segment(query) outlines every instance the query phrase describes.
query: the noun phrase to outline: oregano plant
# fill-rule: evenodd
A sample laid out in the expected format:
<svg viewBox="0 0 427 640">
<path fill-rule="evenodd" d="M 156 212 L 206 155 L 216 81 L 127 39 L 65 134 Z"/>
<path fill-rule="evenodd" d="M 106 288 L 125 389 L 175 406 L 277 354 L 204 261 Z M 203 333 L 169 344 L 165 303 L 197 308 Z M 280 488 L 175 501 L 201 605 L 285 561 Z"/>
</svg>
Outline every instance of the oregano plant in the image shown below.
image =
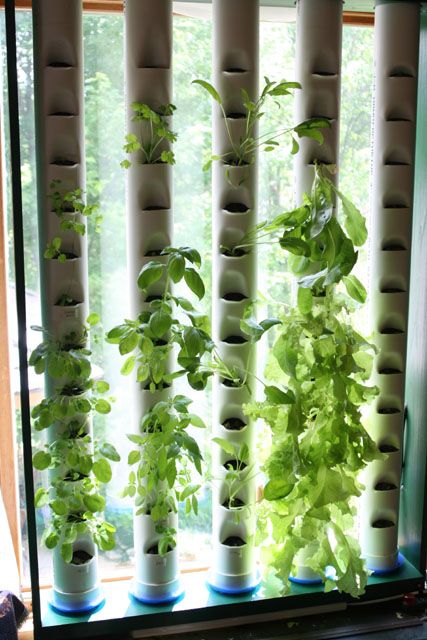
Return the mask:
<svg viewBox="0 0 427 640">
<path fill-rule="evenodd" d="M 264 464 L 265 483 L 258 530 L 264 562 L 268 570 L 270 586 L 273 581 L 281 592 L 286 592 L 289 578 L 301 561 L 323 579 L 326 591 L 337 588 L 356 597 L 363 593 L 368 577 L 355 532 L 356 500 L 361 494 L 362 486 L 357 478 L 367 463 L 382 455 L 363 426 L 361 408 L 375 397 L 378 390 L 368 384 L 375 348 L 353 327 L 352 314 L 365 301 L 366 293 L 362 284 L 351 272 L 359 257 L 356 248 L 362 246 L 367 236 L 364 219 L 358 210 L 334 185 L 328 176 L 331 167 L 316 165 L 312 193 L 305 196 L 301 207 L 279 215 L 271 222 L 263 222 L 255 228 L 245 242 L 278 242 L 288 255 L 288 263 L 298 282 L 297 304 L 280 313 L 275 338 L 265 373 L 268 384 L 264 388 L 264 400 L 250 402 L 243 408 L 247 416 L 264 421 L 271 431 L 271 450 Z M 242 328 L 256 341 L 261 333 L 254 319 L 249 323 L 242 320 Z M 342 210 L 334 216 L 336 200 L 340 201 Z"/>
<path fill-rule="evenodd" d="M 29 362 L 38 374 L 48 373 L 50 381 L 50 393 L 32 409 L 33 428 L 37 431 L 51 429 L 49 442 L 37 450 L 33 457 L 33 467 L 40 471 L 50 470 L 49 489 L 39 488 L 35 495 L 35 506 L 40 508 L 48 505 L 50 509 L 50 520 L 43 533 L 42 540 L 49 550 L 59 546 L 62 557 L 66 563 L 75 562 L 73 546 L 79 535 L 89 536 L 100 549 L 107 550 L 114 548 L 114 526 L 106 522 L 102 514 L 106 505 L 101 486 L 109 483 L 112 477 L 111 461 L 120 461 L 120 456 L 112 443 L 95 441 L 90 434 L 90 420 L 93 413 L 108 414 L 111 409 L 110 398 L 104 397 L 109 388 L 108 382 L 92 378 L 91 352 L 87 345 L 89 333 L 99 322 L 98 314 L 91 314 L 80 331 L 65 336 L 60 340 L 55 340 L 41 327 L 32 327 L 44 333 L 44 339 L 32 352 Z"/>
<path fill-rule="evenodd" d="M 86 204 L 83 199 L 83 191 L 79 188 L 64 192 L 61 179 L 54 179 L 50 184 L 50 192 L 48 195 L 53 210 L 60 220 L 60 231 L 71 231 L 80 236 L 84 236 L 86 232 L 86 226 L 85 219 L 92 218 L 95 222 L 95 231 L 100 232 L 103 217 L 99 212 L 99 206 L 97 203 L 93 204 Z M 44 254 L 44 258 L 49 259 L 58 259 L 59 262 L 65 262 L 67 258 L 76 257 L 70 252 L 64 251 L 62 247 L 63 241 L 60 236 L 55 236 L 52 240 L 48 241 Z"/>
</svg>

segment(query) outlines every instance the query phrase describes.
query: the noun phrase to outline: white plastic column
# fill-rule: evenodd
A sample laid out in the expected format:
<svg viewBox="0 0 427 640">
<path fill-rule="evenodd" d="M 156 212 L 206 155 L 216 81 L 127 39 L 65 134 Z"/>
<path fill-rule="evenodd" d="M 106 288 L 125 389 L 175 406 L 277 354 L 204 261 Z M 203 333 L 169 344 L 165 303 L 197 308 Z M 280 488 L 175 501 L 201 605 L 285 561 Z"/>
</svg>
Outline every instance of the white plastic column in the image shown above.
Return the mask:
<svg viewBox="0 0 427 640">
<path fill-rule="evenodd" d="M 258 582 L 255 565 L 254 535 L 255 531 L 254 424 L 243 416 L 242 404 L 250 400 L 248 387 L 227 387 L 227 381 L 216 378 L 213 383 L 213 435 L 224 439 L 234 445 L 236 456 L 227 454 L 214 443 L 213 448 L 213 564 L 210 581 L 213 588 L 228 593 L 239 593 L 254 589 Z M 221 356 L 228 365 L 237 367 L 243 380 L 248 370 L 248 383 L 252 382 L 250 374 L 254 372 L 255 354 L 239 327 L 246 303 L 256 297 L 256 259 L 255 251 L 236 256 L 224 255 L 221 246 L 233 247 L 256 222 L 257 194 L 257 160 L 255 163 L 241 166 L 228 166 L 221 162 L 213 162 L 212 232 L 213 240 L 212 300 L 213 336 Z M 253 100 L 258 98 L 259 11 L 258 0 L 213 0 L 213 83 L 223 99 L 230 132 L 237 143 L 247 120 L 241 90 L 245 89 Z M 225 481 L 226 464 L 238 458 L 240 449 L 245 443 L 249 449 L 249 459 L 240 474 L 240 480 L 231 490 L 231 494 L 237 489 L 235 505 L 229 505 L 230 491 Z M 232 149 L 222 114 L 215 103 L 213 111 L 213 154 L 226 153 Z"/>
<path fill-rule="evenodd" d="M 330 128 L 321 130 L 324 136 L 324 144 L 320 146 L 314 139 L 304 138 L 300 141 L 300 149 L 295 159 L 295 175 L 296 203 L 301 204 L 304 193 L 310 193 L 314 177 L 314 162 L 339 165 L 339 128 L 342 44 L 342 0 L 297 0 L 296 79 L 302 85 L 302 89 L 296 91 L 296 101 L 295 115 L 297 123 L 310 118 L 319 117 L 327 118 L 330 122 Z M 321 577 L 304 565 L 304 558 L 311 553 L 309 549 L 299 554 L 297 559 L 298 567 L 296 575 L 292 580 L 307 584 L 321 582 Z M 337 183 L 337 173 L 331 179 Z"/>
<path fill-rule="evenodd" d="M 330 121 L 330 128 L 321 130 L 324 136 L 324 142 L 321 146 L 314 139 L 304 138 L 300 141 L 300 149 L 295 159 L 296 200 L 300 203 L 304 193 L 310 193 L 314 175 L 314 162 L 330 164 L 338 164 L 339 156 L 339 128 L 342 43 L 342 0 L 297 0 L 296 74 L 296 80 L 302 85 L 302 89 L 295 92 L 295 114 L 297 123 L 312 117 L 324 117 Z"/>
<path fill-rule="evenodd" d="M 60 180 L 57 189 L 63 193 L 78 188 L 85 190 L 84 122 L 82 38 L 82 4 L 80 0 L 33 0 L 36 135 L 41 294 L 43 325 L 52 336 L 61 342 L 70 344 L 69 335 L 74 332 L 81 335 L 88 309 L 87 246 L 86 236 L 81 236 L 71 231 L 60 231 L 60 220 L 53 210 L 49 197 L 51 180 Z M 67 564 L 63 561 L 57 547 L 53 553 L 54 584 L 51 603 L 62 611 L 84 611 L 98 606 L 102 599 L 99 583 L 97 549 L 91 540 L 81 537 L 74 542 L 74 551 L 83 549 L 93 557 L 84 565 Z M 47 245 L 55 236 L 62 237 L 61 250 L 69 255 L 63 264 L 56 259 L 46 259 L 42 256 Z M 49 429 L 48 441 L 55 440 L 63 428 L 55 425 Z M 63 307 L 58 304 L 63 294 L 73 299 L 75 304 Z M 46 388 L 49 396 L 59 381 L 46 378 Z M 92 426 L 85 420 L 85 427 L 89 433 Z"/>
<path fill-rule="evenodd" d="M 361 537 L 362 551 L 370 569 L 380 571 L 394 570 L 398 563 L 398 519 L 404 419 L 404 395 L 409 279 L 409 269 L 413 191 L 416 106 L 418 64 L 419 2 L 377 2 L 375 13 L 375 100 L 373 166 L 373 200 L 371 296 L 374 339 L 379 350 L 374 363 L 373 381 L 379 388 L 380 392 L 372 411 L 370 431 L 381 451 L 387 454 L 386 460 L 371 463 L 364 474 L 363 480 L 366 486 L 361 513 Z"/>
<path fill-rule="evenodd" d="M 172 72 L 171 67 L 172 45 L 172 0 L 127 0 L 125 4 L 125 72 L 126 94 L 126 131 L 141 136 L 140 123 L 132 123 L 132 102 L 147 103 L 155 112 L 161 106 L 172 102 Z M 129 285 L 132 317 L 136 317 L 144 308 L 144 302 L 152 296 L 161 295 L 164 289 L 164 282 L 160 281 L 152 286 L 145 297 L 138 288 L 137 279 L 141 268 L 150 260 L 162 260 L 155 256 L 172 242 L 172 167 L 167 164 L 143 164 L 139 157 L 127 171 L 126 193 Z M 157 554 L 147 552 L 157 544 L 160 536 L 156 533 L 154 524 L 149 514 L 134 517 L 135 575 L 132 590 L 134 596 L 144 602 L 166 602 L 174 599 L 181 594 L 178 570 L 178 552 L 177 547 L 162 557 Z M 141 419 L 151 406 L 170 395 L 171 389 L 151 393 L 136 382 L 134 390 L 131 415 L 132 431 L 139 434 Z M 177 528 L 176 514 L 171 514 L 168 525 Z"/>
</svg>

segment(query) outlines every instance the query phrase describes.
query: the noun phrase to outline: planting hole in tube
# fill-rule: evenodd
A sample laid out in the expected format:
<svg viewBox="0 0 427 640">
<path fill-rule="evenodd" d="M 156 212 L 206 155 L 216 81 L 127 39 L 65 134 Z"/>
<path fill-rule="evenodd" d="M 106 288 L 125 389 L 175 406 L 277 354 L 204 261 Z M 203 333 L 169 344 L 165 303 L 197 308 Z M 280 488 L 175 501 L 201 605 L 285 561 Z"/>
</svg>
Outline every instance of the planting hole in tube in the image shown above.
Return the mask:
<svg viewBox="0 0 427 640">
<path fill-rule="evenodd" d="M 223 300 L 230 302 L 239 302 L 249 299 L 245 295 L 239 292 L 227 292 L 229 293 L 225 293 L 222 297 Z"/>
<path fill-rule="evenodd" d="M 388 208 L 392 209 L 409 208 L 410 205 L 409 198 L 406 194 L 395 192 L 397 193 L 393 193 L 385 195 L 383 199 L 382 207 L 386 209 Z"/>
<path fill-rule="evenodd" d="M 55 111 L 57 112 L 49 113 L 48 116 L 51 117 L 58 117 L 71 118 L 76 117 L 76 114 L 74 113 L 69 112 L 65 111 Z"/>
<path fill-rule="evenodd" d="M 231 431 L 240 431 L 244 429 L 247 425 L 243 420 L 237 417 L 230 417 L 223 421 L 222 425 L 226 430 Z"/>
<path fill-rule="evenodd" d="M 337 57 L 335 52 L 330 48 L 328 49 L 325 47 L 318 51 L 316 55 L 313 60 L 312 67 L 312 75 L 325 76 L 336 76 L 338 72 L 337 63 Z"/>
<path fill-rule="evenodd" d="M 390 71 L 388 75 L 389 78 L 415 78 L 415 70 L 402 65 L 395 65 Z"/>
<path fill-rule="evenodd" d="M 384 313 L 378 323 L 378 332 L 385 335 L 388 334 L 396 334 L 405 332 L 404 318 L 402 313 L 392 312 L 394 313 Z M 398 296 L 402 294 L 382 294 L 386 297 L 394 295 Z"/>
<path fill-rule="evenodd" d="M 229 470 L 238 471 L 242 471 L 247 468 L 247 464 L 244 461 L 233 458 L 234 459 L 229 459 L 225 461 L 223 465 L 225 469 Z"/>
<path fill-rule="evenodd" d="M 56 66 L 63 67 L 75 67 L 77 63 L 77 57 L 75 49 L 73 45 L 74 39 L 71 33 L 69 38 L 52 36 L 48 39 L 47 43 L 46 62 L 47 66 L 52 67 Z M 78 37 L 75 41 L 78 42 Z"/>
<path fill-rule="evenodd" d="M 230 345 L 240 345 L 248 343 L 247 339 L 242 336 L 236 335 L 231 335 L 224 338 L 223 342 Z"/>
<path fill-rule="evenodd" d="M 230 113 L 226 113 L 226 118 L 232 120 L 241 120 L 246 119 L 247 116 L 246 113 L 238 112 L 228 112 Z"/>
<path fill-rule="evenodd" d="M 243 387 L 243 380 L 233 380 L 228 378 L 224 378 L 222 379 L 221 380 L 221 384 L 229 388 L 239 388 Z"/>
<path fill-rule="evenodd" d="M 405 332 L 404 331 L 398 328 L 392 327 L 384 327 L 380 332 L 381 335 L 401 335 Z"/>
<path fill-rule="evenodd" d="M 77 165 L 78 163 L 76 159 L 74 158 L 69 158 L 62 156 L 59 155 L 54 157 L 50 163 L 50 164 L 54 166 L 69 167 L 73 167 Z"/>
<path fill-rule="evenodd" d="M 379 518 L 373 522 L 371 526 L 374 528 L 382 529 L 386 528 L 390 528 L 395 526 L 395 523 L 391 520 L 384 518 Z"/>
<path fill-rule="evenodd" d="M 166 209 L 162 206 L 152 205 L 148 205 L 142 210 L 145 212 L 163 211 Z"/>
<path fill-rule="evenodd" d="M 237 536 L 228 536 L 226 539 L 221 542 L 222 545 L 230 547 L 241 547 L 246 545 L 246 543 L 241 537 Z"/>
<path fill-rule="evenodd" d="M 157 300 L 161 300 L 163 299 L 163 295 L 161 294 L 153 294 L 147 296 L 144 301 L 145 303 L 149 303 Z"/>
<path fill-rule="evenodd" d="M 148 548 L 146 552 L 147 555 L 159 555 L 159 550 L 158 543 L 156 543 Z M 168 545 L 166 554 L 167 553 L 169 553 L 174 550 L 173 549 L 171 545 Z"/>
<path fill-rule="evenodd" d="M 396 484 L 389 482 L 385 480 L 381 480 L 376 483 L 374 487 L 374 490 L 379 492 L 390 491 L 396 490 L 397 488 Z"/>
<path fill-rule="evenodd" d="M 398 445 L 397 439 L 393 439 L 389 438 L 382 441 L 378 444 L 378 448 L 381 453 L 390 454 L 399 452 L 400 449 Z"/>
<path fill-rule="evenodd" d="M 223 507 L 227 509 L 240 509 L 244 507 L 245 507 L 245 502 L 239 498 L 235 496 L 226 499 L 222 504 Z"/>
<path fill-rule="evenodd" d="M 405 251 L 406 247 L 403 245 L 402 241 L 398 241 L 395 243 L 388 242 L 383 244 L 382 249 L 382 250 L 387 252 L 390 251 Z"/>
<path fill-rule="evenodd" d="M 246 204 L 238 202 L 230 202 L 223 207 L 223 210 L 228 213 L 244 213 L 242 214 L 248 213 L 249 209 L 249 208 Z"/>
<path fill-rule="evenodd" d="M 49 97 L 48 113 L 52 115 L 69 114 L 75 116 L 79 115 L 78 114 L 77 95 L 71 90 L 67 89 L 59 85 L 53 88 Z"/>
<path fill-rule="evenodd" d="M 377 413 L 381 415 L 395 415 L 401 413 L 401 411 L 399 408 L 390 406 L 382 406 L 378 408 Z"/>
<path fill-rule="evenodd" d="M 60 307 L 73 307 L 82 304 L 82 300 L 79 300 L 74 297 L 68 293 L 63 293 L 57 300 L 55 303 L 55 306 Z"/>
</svg>

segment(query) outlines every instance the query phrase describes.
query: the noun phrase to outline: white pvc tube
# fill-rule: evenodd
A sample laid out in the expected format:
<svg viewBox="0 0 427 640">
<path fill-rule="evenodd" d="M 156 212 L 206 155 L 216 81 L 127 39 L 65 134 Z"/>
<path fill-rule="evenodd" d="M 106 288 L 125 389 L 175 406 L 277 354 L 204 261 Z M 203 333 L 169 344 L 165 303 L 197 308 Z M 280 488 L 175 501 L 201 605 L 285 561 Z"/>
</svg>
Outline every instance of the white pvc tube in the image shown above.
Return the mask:
<svg viewBox="0 0 427 640">
<path fill-rule="evenodd" d="M 126 95 L 126 132 L 140 136 L 139 125 L 132 121 L 131 103 L 140 102 L 147 104 L 154 110 L 172 102 L 172 82 L 171 59 L 172 35 L 172 0 L 127 0 L 125 7 L 125 73 Z M 172 244 L 173 221 L 172 208 L 172 170 L 170 165 L 160 163 L 154 164 L 143 164 L 131 158 L 132 165 L 126 172 L 127 248 L 131 314 L 135 318 L 143 309 L 147 296 L 162 294 L 165 284 L 161 281 L 152 286 L 146 296 L 137 288 L 137 277 L 142 267 L 150 260 L 162 260 L 146 254 Z M 150 515 L 134 516 L 135 577 L 132 588 L 133 596 L 145 602 L 160 602 L 174 599 L 181 593 L 178 568 L 178 549 L 173 549 L 163 557 L 146 552 L 157 543 L 160 536 L 155 533 L 155 527 Z M 151 393 L 136 382 L 133 391 L 131 419 L 131 431 L 139 435 L 141 418 L 157 401 L 166 399 L 171 393 L 171 388 Z M 165 524 L 177 528 L 176 514 L 171 514 Z"/>
<path fill-rule="evenodd" d="M 43 325 L 54 338 L 64 343 L 68 334 L 81 331 L 88 312 L 87 237 L 60 230 L 60 220 L 52 209 L 49 197 L 51 180 L 61 180 L 57 190 L 65 192 L 79 188 L 85 191 L 84 120 L 82 37 L 82 5 L 80 0 L 34 0 L 33 5 L 35 97 L 37 156 L 37 173 L 41 292 Z M 51 603 L 57 608 L 64 611 L 88 610 L 97 606 L 103 599 L 99 584 L 97 550 L 92 541 L 80 536 L 74 543 L 74 550 L 84 550 L 92 556 L 91 561 L 79 566 L 65 563 L 57 548 L 53 555 L 54 584 Z M 74 255 L 62 263 L 55 259 L 44 259 L 43 254 L 46 246 L 55 236 L 62 237 L 61 250 Z M 48 438 L 51 443 L 63 432 L 63 425 L 54 425 L 49 428 Z M 75 304 L 65 307 L 58 304 L 63 294 L 75 299 Z M 59 381 L 46 378 L 47 394 L 52 393 Z M 84 428 L 91 433 L 90 421 L 84 420 Z M 60 469 L 51 473 L 51 477 L 57 477 Z"/>
<path fill-rule="evenodd" d="M 297 204 L 301 204 L 304 193 L 310 193 L 314 177 L 314 162 L 338 165 L 339 155 L 339 130 L 342 42 L 342 0 L 298 0 L 297 5 L 296 74 L 296 80 L 302 85 L 302 89 L 296 91 L 295 121 L 298 123 L 310 118 L 319 117 L 327 118 L 330 122 L 330 128 L 321 130 L 324 136 L 324 143 L 321 147 L 315 140 L 308 138 L 300 139 L 300 149 L 295 159 L 295 192 Z M 297 562 L 302 562 L 294 579 L 317 583 L 321 577 L 303 565 L 304 552 L 299 554 Z M 331 179 L 337 183 L 337 173 Z"/>
<path fill-rule="evenodd" d="M 374 363 L 373 381 L 380 389 L 370 417 L 370 433 L 381 449 L 392 450 L 386 460 L 371 463 L 363 475 L 366 490 L 363 496 L 361 514 L 361 538 L 362 552 L 370 569 L 384 571 L 393 570 L 398 562 L 398 515 L 403 442 L 404 408 L 404 394 L 411 230 L 413 191 L 413 175 L 415 144 L 416 101 L 418 65 L 418 39 L 413 35 L 419 33 L 419 2 L 377 2 L 375 13 L 375 110 L 374 115 L 372 248 L 371 299 L 374 339 L 379 350 Z M 389 487 L 386 491 L 377 487 Z"/>
<path fill-rule="evenodd" d="M 221 356 L 228 365 L 237 367 L 243 377 L 246 372 L 255 373 L 255 350 L 245 341 L 240 325 L 245 305 L 256 296 L 256 257 L 254 251 L 242 256 L 228 256 L 223 254 L 221 246 L 234 246 L 256 222 L 257 200 L 257 158 L 254 164 L 239 166 L 226 165 L 221 161 L 212 163 L 212 234 L 213 242 L 212 291 L 212 315 L 213 337 Z M 245 482 L 245 471 L 241 470 L 242 486 L 236 495 L 246 505 L 235 512 L 223 505 L 228 499 L 224 465 L 227 461 L 217 445 L 213 444 L 213 565 L 210 577 L 211 586 L 220 591 L 238 593 L 255 588 L 257 584 L 254 543 L 256 487 L 254 473 L 255 458 L 254 443 L 254 424 L 242 416 L 242 404 L 250 400 L 248 388 L 228 388 L 217 376 L 213 382 L 213 435 L 225 439 L 234 445 L 237 451 L 245 443 L 250 451 L 248 466 L 251 471 Z M 257 0 L 213 0 L 213 83 L 223 99 L 227 122 L 233 141 L 238 142 L 246 122 L 241 90 L 245 89 L 253 100 L 258 98 L 259 9 Z M 232 148 L 222 113 L 214 104 L 213 115 L 213 154 L 227 154 Z M 241 431 L 227 428 L 229 418 L 241 420 Z M 231 546 L 237 542 L 242 546 Z"/>
</svg>

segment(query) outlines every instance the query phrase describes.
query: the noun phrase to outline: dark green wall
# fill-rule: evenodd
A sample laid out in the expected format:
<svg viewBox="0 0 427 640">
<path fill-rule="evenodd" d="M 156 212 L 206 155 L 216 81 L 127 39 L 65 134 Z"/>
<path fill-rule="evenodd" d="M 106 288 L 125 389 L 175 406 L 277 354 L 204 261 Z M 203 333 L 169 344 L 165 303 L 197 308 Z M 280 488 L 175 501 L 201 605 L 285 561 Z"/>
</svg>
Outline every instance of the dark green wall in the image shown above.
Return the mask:
<svg viewBox="0 0 427 640">
<path fill-rule="evenodd" d="M 401 549 L 408 559 L 421 570 L 425 570 L 426 554 L 426 545 L 425 540 L 427 528 L 426 491 L 427 421 L 427 3 L 423 3 L 421 22 L 417 137 L 415 167 L 415 173 L 411 273 L 406 390 L 407 420 L 404 468 L 402 480 L 403 484 L 400 517 L 400 539 Z"/>
</svg>

